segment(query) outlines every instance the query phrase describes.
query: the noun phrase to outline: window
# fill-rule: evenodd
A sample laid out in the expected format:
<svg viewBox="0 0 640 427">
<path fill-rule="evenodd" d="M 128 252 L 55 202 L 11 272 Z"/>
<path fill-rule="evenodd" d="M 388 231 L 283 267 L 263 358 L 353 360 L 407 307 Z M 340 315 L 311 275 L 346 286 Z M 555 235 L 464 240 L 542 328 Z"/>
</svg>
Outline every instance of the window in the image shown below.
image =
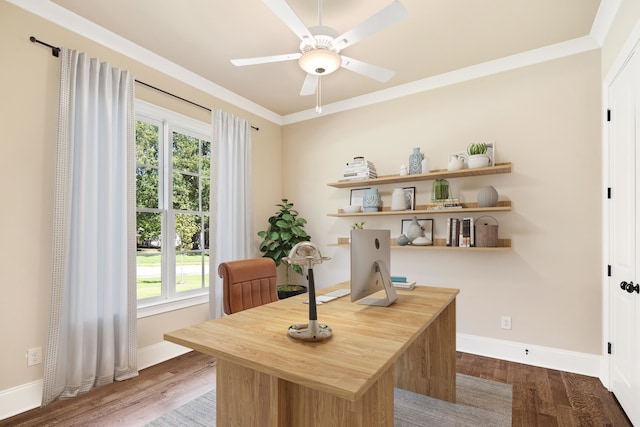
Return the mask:
<svg viewBox="0 0 640 427">
<path fill-rule="evenodd" d="M 136 172 L 137 290 L 138 308 L 149 314 L 165 311 L 167 303 L 171 309 L 205 301 L 208 294 L 210 247 L 209 243 L 210 213 L 210 179 L 212 163 L 211 125 L 141 102 L 136 103 Z"/>
</svg>

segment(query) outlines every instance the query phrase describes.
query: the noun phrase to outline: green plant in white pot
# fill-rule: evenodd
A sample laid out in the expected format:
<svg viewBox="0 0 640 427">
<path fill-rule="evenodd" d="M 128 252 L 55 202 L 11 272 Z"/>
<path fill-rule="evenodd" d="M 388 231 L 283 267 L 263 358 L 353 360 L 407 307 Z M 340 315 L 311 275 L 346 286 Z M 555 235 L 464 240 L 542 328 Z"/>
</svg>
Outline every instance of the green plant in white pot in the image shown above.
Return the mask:
<svg viewBox="0 0 640 427">
<path fill-rule="evenodd" d="M 489 156 L 487 153 L 487 145 L 484 143 L 472 143 L 467 147 L 468 159 L 468 164 L 469 168 L 478 168 L 485 167 L 489 166 L 490 160 Z"/>
<path fill-rule="evenodd" d="M 257 232 L 258 236 L 263 239 L 259 247 L 264 257 L 273 258 L 277 267 L 281 264 L 283 258 L 288 256 L 292 248 L 298 243 L 305 241 L 310 241 L 310 237 L 303 228 L 307 222 L 305 218 L 299 217 L 299 213 L 293 209 L 293 204 L 286 199 L 282 199 L 282 203 L 275 205 L 281 207 L 276 213 L 268 219 L 269 226 L 266 230 Z M 292 265 L 286 264 L 284 283 L 278 285 L 278 294 L 280 299 L 307 291 L 305 286 L 290 283 L 289 276 L 289 270 L 292 268 L 297 273 L 301 275 L 303 271 L 299 265 Z"/>
</svg>

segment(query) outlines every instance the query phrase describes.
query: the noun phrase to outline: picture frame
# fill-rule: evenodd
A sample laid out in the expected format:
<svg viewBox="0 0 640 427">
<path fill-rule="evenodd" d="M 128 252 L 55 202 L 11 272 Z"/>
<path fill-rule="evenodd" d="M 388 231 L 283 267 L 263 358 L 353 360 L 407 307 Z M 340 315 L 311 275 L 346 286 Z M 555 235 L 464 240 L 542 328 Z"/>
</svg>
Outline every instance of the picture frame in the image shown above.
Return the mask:
<svg viewBox="0 0 640 427">
<path fill-rule="evenodd" d="M 425 237 L 433 241 L 433 219 L 429 219 L 423 218 L 425 219 L 417 219 L 418 224 L 423 228 Z M 410 226 L 413 220 L 411 219 L 403 219 L 401 223 L 401 234 L 407 235 Z"/>
<path fill-rule="evenodd" d="M 350 205 L 353 206 L 358 205 L 362 206 L 364 193 L 366 189 L 367 190 L 371 188 L 369 187 L 365 188 L 352 189 L 350 193 Z"/>
<path fill-rule="evenodd" d="M 403 187 L 403 190 L 405 194 L 405 198 L 407 202 L 407 209 L 411 210 L 415 210 L 416 208 L 415 195 L 416 187 Z"/>
<path fill-rule="evenodd" d="M 495 166 L 495 143 L 491 142 L 487 143 L 486 144 L 487 147 L 486 154 L 490 157 L 489 166 Z"/>
</svg>

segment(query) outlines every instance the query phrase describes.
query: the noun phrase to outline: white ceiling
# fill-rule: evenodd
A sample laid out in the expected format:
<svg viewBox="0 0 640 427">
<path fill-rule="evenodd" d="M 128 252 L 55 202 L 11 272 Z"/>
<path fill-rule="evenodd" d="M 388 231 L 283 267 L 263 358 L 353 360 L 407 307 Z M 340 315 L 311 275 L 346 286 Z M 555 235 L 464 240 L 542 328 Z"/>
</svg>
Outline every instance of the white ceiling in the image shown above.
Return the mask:
<svg viewBox="0 0 640 427">
<path fill-rule="evenodd" d="M 408 18 L 345 49 L 341 53 L 362 61 L 394 70 L 396 74 L 388 83 L 381 83 L 344 69 L 322 78 L 322 101 L 324 105 L 345 102 L 364 95 L 402 88 L 442 75 L 504 58 L 519 58 L 523 52 L 565 46 L 578 51 L 599 46 L 592 29 L 603 14 L 599 0 L 401 0 L 408 11 Z M 260 0 L 192 0 L 181 2 L 170 0 L 52 0 L 48 7 L 63 8 L 161 57 L 262 107 L 276 116 L 285 117 L 315 109 L 315 96 L 299 96 L 305 74 L 294 61 L 239 67 L 230 64 L 231 59 L 299 52 L 299 38 Z M 391 3 L 391 0 L 323 0 L 323 23 L 342 33 Z M 316 0 L 287 0 L 306 26 L 317 25 L 318 6 Z M 97 27 L 85 24 L 80 32 L 104 31 Z M 9 0 L 17 4 L 29 0 Z"/>
</svg>

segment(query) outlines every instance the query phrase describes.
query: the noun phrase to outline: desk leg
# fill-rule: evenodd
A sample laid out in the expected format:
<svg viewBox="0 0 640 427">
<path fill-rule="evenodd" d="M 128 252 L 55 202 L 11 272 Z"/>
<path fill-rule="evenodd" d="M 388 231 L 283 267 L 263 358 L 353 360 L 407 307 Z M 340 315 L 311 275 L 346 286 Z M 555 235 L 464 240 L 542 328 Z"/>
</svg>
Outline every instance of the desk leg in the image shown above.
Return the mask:
<svg viewBox="0 0 640 427">
<path fill-rule="evenodd" d="M 393 367 L 387 370 L 379 379 L 362 397 L 354 402 L 333 395 L 267 375 L 218 358 L 216 371 L 217 385 L 217 409 L 216 418 L 218 426 L 275 427 L 295 426 L 316 427 L 393 427 L 394 422 L 393 397 Z"/>
<path fill-rule="evenodd" d="M 413 343 L 397 361 L 395 367 L 395 385 L 400 388 L 450 402 L 456 402 L 456 308 L 454 299 Z"/>
</svg>

